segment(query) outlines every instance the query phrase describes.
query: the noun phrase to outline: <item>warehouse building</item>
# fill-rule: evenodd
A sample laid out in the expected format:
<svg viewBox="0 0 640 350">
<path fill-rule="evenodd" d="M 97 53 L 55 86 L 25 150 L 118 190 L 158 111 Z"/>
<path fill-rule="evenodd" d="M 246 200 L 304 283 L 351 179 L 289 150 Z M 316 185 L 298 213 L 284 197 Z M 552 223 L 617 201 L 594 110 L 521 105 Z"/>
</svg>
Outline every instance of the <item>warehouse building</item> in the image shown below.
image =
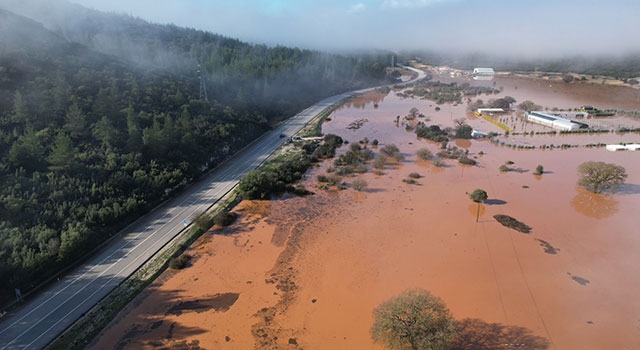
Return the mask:
<svg viewBox="0 0 640 350">
<path fill-rule="evenodd" d="M 533 111 L 525 113 L 526 120 L 535 123 L 555 129 L 563 131 L 569 131 L 578 129 L 583 127 L 587 124 L 579 124 L 571 121 L 567 119 L 562 118 L 542 112 L 538 111 Z"/>
<path fill-rule="evenodd" d="M 493 68 L 474 68 L 473 72 L 471 73 L 474 75 L 495 75 Z"/>
</svg>

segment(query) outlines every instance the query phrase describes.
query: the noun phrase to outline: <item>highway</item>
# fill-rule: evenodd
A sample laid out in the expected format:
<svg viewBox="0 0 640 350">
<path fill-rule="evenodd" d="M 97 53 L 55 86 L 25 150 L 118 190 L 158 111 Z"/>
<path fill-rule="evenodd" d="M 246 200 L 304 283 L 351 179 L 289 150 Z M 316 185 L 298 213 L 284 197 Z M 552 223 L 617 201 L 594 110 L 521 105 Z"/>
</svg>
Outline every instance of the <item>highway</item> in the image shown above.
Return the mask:
<svg viewBox="0 0 640 350">
<path fill-rule="evenodd" d="M 0 319 L 0 349 L 42 349 L 133 273 L 185 228 L 184 220 L 189 221 L 194 213 L 204 212 L 231 191 L 246 173 L 262 164 L 266 158 L 286 142 L 288 138 L 279 138 L 280 133 L 291 137 L 321 112 L 344 99 L 371 90 L 364 89 L 330 97 L 306 109 L 267 133 L 242 151 L 174 198 L 166 202 L 122 231 L 97 253 L 82 265 L 60 278 L 59 282 L 53 283 L 35 297 L 24 304 L 16 313 L 8 315 Z M 419 73 L 418 78 L 402 84 L 407 84 L 425 76 L 423 72 L 411 69 Z"/>
</svg>

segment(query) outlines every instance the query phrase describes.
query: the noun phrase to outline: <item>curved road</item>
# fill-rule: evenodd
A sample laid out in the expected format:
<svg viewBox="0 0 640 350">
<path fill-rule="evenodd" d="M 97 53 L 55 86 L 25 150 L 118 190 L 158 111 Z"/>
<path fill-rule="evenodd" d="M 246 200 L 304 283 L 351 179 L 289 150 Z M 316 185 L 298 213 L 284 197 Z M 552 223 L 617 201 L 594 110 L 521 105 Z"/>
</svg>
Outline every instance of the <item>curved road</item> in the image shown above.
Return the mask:
<svg viewBox="0 0 640 350">
<path fill-rule="evenodd" d="M 280 134 L 293 135 L 324 110 L 347 98 L 373 89 L 364 89 L 330 97 L 308 108 L 257 140 L 248 147 L 175 198 L 166 202 L 125 229 L 107 245 L 81 266 L 73 270 L 28 302 L 16 313 L 2 318 L 0 325 L 0 349 L 42 349 L 134 272 L 185 228 L 184 220 L 189 220 L 194 213 L 202 212 L 212 206 L 236 186 L 238 182 L 246 173 L 260 165 L 271 154 L 285 142 L 287 138 L 279 138 Z M 419 73 L 418 78 L 402 84 L 407 84 L 424 77 L 424 72 L 409 68 Z"/>
</svg>

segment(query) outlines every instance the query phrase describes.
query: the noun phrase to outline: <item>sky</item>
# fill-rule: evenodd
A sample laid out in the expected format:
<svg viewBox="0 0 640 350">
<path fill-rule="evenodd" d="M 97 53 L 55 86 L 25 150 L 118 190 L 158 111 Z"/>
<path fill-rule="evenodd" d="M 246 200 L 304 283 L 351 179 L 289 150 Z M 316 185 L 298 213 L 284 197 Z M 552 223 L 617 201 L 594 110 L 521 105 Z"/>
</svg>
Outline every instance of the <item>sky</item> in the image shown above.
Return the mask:
<svg viewBox="0 0 640 350">
<path fill-rule="evenodd" d="M 205 30 L 254 43 L 263 43 L 332 51 L 367 49 L 402 50 L 423 49 L 461 53 L 477 51 L 519 57 L 539 57 L 593 54 L 606 55 L 640 52 L 640 1 L 634 0 L 446 0 L 215 0 L 70 0 L 76 3 L 95 9 L 128 14 L 158 23 L 171 23 L 182 26 Z"/>
</svg>

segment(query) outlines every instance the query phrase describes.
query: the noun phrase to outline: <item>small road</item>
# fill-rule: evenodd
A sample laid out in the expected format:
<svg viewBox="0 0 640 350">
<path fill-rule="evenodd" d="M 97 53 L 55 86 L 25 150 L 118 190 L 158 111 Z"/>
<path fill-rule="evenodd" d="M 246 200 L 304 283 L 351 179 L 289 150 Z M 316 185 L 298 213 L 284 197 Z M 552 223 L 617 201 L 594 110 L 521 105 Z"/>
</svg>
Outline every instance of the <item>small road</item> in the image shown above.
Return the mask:
<svg viewBox="0 0 640 350">
<path fill-rule="evenodd" d="M 58 282 L 53 283 L 13 314 L 2 317 L 0 325 L 0 349 L 39 349 L 43 348 L 133 273 L 185 228 L 185 219 L 188 225 L 193 214 L 203 212 L 217 202 L 236 186 L 238 182 L 246 173 L 260 165 L 288 139 L 279 137 L 283 133 L 289 137 L 299 131 L 315 117 L 326 109 L 346 98 L 371 90 L 365 89 L 330 97 L 308 108 L 258 139 L 249 146 L 180 194 L 139 219 L 121 232 L 105 246 L 83 264 L 62 277 Z M 424 72 L 413 70 L 420 73 L 418 79 L 424 78 Z"/>
</svg>

